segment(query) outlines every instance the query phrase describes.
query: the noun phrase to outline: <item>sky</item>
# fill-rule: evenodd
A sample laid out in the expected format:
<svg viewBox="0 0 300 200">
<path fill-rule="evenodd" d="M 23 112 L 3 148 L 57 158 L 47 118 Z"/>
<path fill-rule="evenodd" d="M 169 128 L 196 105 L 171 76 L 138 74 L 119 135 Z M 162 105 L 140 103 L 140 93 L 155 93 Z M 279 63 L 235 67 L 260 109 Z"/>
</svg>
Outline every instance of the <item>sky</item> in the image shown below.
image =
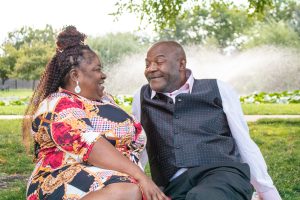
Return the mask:
<svg viewBox="0 0 300 200">
<path fill-rule="evenodd" d="M 9 32 L 19 29 L 24 26 L 28 26 L 39 29 L 45 28 L 46 24 L 50 24 L 55 29 L 59 30 L 66 25 L 75 25 L 78 30 L 88 35 L 96 36 L 103 35 L 110 32 L 133 32 L 137 30 L 139 22 L 135 15 L 126 13 L 120 17 L 119 21 L 114 22 L 114 18 L 115 17 L 108 15 L 116 10 L 114 6 L 115 0 L 0 0 L 0 44 L 3 42 Z"/>
</svg>

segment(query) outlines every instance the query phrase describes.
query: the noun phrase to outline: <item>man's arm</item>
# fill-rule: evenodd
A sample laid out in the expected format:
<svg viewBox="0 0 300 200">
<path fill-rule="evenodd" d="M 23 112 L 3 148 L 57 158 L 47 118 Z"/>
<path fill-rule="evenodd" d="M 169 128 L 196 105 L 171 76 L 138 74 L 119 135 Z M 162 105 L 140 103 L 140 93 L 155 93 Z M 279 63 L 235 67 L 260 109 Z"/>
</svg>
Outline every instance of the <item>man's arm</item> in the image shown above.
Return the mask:
<svg viewBox="0 0 300 200">
<path fill-rule="evenodd" d="M 141 110 L 140 93 L 141 89 L 139 89 L 134 95 L 133 99 L 132 108 L 132 113 L 136 120 L 141 121 Z M 140 156 L 140 163 L 144 169 L 148 161 L 148 156 L 145 148 L 141 153 Z M 143 129 L 142 131 L 144 131 Z"/>
<path fill-rule="evenodd" d="M 139 121 L 141 121 L 141 106 L 140 97 L 141 87 L 140 89 L 136 91 L 133 97 L 132 108 L 132 113 L 135 118 Z"/>
<path fill-rule="evenodd" d="M 228 85 L 218 80 L 218 85 L 222 100 L 223 108 L 225 113 L 227 117 L 228 123 L 232 134 L 238 147 L 242 160 L 249 165 L 251 174 L 251 183 L 255 188 L 260 197 L 264 200 L 282 200 L 276 188 L 273 184 L 273 182 L 267 171 L 267 166 L 258 146 L 254 142 L 251 138 L 249 134 L 249 130 L 247 124 L 245 120 L 239 99 L 237 95 L 233 89 Z"/>
</svg>

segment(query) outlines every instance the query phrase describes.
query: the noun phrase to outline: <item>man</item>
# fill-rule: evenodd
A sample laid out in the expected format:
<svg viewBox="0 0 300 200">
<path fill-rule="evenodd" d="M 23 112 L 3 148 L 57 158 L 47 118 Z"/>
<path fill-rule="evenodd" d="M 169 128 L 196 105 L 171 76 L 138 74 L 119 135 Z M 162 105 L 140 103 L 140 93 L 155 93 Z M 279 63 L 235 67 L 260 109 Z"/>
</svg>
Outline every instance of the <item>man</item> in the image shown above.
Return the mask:
<svg viewBox="0 0 300 200">
<path fill-rule="evenodd" d="M 281 200 L 280 196 L 270 177 L 267 172 L 266 164 L 257 145 L 251 140 L 246 122 L 245 122 L 238 97 L 230 87 L 219 80 L 209 79 L 198 80 L 193 78 L 191 71 L 186 68 L 186 58 L 185 53 L 181 45 L 173 41 L 162 41 L 153 45 L 147 53 L 145 75 L 149 84 L 143 86 L 134 97 L 133 106 L 133 114 L 140 120 L 148 138 L 147 147 L 152 178 L 157 185 L 162 187 L 166 195 L 173 199 L 202 200 L 232 200 L 251 199 L 253 185 L 262 200 Z"/>
</svg>

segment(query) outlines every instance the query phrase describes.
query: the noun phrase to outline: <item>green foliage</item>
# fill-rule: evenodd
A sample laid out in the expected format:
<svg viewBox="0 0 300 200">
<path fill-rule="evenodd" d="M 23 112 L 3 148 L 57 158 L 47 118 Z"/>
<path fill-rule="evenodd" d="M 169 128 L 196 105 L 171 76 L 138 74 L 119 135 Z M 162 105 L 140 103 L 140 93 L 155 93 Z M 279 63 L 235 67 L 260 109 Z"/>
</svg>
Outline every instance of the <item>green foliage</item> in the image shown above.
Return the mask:
<svg viewBox="0 0 300 200">
<path fill-rule="evenodd" d="M 44 44 L 49 43 L 54 44 L 55 42 L 55 38 L 56 32 L 52 27 L 51 25 L 46 25 L 44 29 L 34 29 L 30 27 L 23 27 L 13 32 L 9 32 L 8 35 L 8 40 L 4 43 L 8 43 L 13 44 L 13 45 L 17 50 L 21 48 L 24 44 L 26 44 L 30 45 L 37 41 L 39 41 Z"/>
<path fill-rule="evenodd" d="M 20 57 L 18 59 L 16 63 L 15 68 L 13 75 L 13 76 L 23 80 L 38 80 L 43 72 L 46 65 L 52 56 L 54 51 L 54 49 L 53 44 L 47 43 L 46 44 L 39 41 L 37 41 L 30 45 L 28 44 L 24 44 L 19 50 Z"/>
<path fill-rule="evenodd" d="M 147 0 L 137 1 L 127 0 L 125 1 L 118 1 L 115 5 L 117 11 L 111 14 L 117 16 L 121 15 L 124 11 L 128 11 L 135 14 L 139 17 L 141 22 L 145 22 L 154 25 L 156 31 L 162 31 L 168 29 L 174 29 L 176 25 L 176 21 L 183 18 L 188 17 L 184 14 L 189 10 L 201 5 L 202 1 L 194 0 L 190 1 L 186 0 Z M 248 11 L 251 10 L 252 14 L 261 13 L 269 6 L 273 5 L 273 0 L 264 0 L 260 1 L 256 0 L 249 0 L 249 4 Z M 226 0 L 219 1 L 213 0 L 209 2 L 213 5 L 223 4 L 229 1 L 224 1 Z"/>
<path fill-rule="evenodd" d="M 143 48 L 144 48 L 143 44 L 140 38 L 130 33 L 118 33 L 114 34 L 112 33 L 107 34 L 107 35 L 99 37 L 89 37 L 87 41 L 91 48 L 99 54 L 101 59 L 104 64 L 104 67 L 109 66 L 118 62 L 123 58 L 123 56 L 138 52 Z"/>
<path fill-rule="evenodd" d="M 3 53 L 4 54 L 0 55 L 0 77 L 2 80 L 2 84 L 4 84 L 6 80 L 8 80 L 14 68 L 16 62 L 19 56 L 18 53 L 17 49 L 10 43 L 6 43 L 1 46 Z"/>
<path fill-rule="evenodd" d="M 141 21 L 145 21 L 155 26 L 155 30 L 162 30 L 174 27 L 178 16 L 182 13 L 183 4 L 187 3 L 187 0 L 149 0 L 135 1 L 127 0 L 125 1 L 119 1 L 115 4 L 117 11 L 113 15 L 117 16 L 122 14 L 126 10 L 133 13 L 137 14 Z M 193 3 L 198 0 L 192 0 Z"/>
<path fill-rule="evenodd" d="M 214 38 L 217 42 L 217 46 L 223 48 L 231 44 L 234 40 L 236 38 L 240 37 L 247 28 L 253 25 L 254 21 L 247 16 L 247 11 L 245 8 L 239 7 L 235 5 L 231 2 L 217 2 L 213 1 L 212 3 L 204 1 L 199 5 L 194 6 L 193 9 L 185 11 L 184 17 L 177 20 L 173 29 L 163 30 L 159 31 L 159 35 L 160 39 L 171 39 L 179 41 L 183 44 L 200 43 L 206 43 Z"/>
<path fill-rule="evenodd" d="M 230 0 L 215 1 L 217 0 L 208 1 L 168 0 L 134 1 L 128 0 L 126 1 L 119 1 L 115 4 L 116 12 L 112 14 L 116 16 L 121 15 L 124 11 L 128 11 L 137 15 L 140 19 L 142 25 L 146 26 L 151 23 L 160 37 L 155 40 L 168 39 L 176 40 L 184 44 L 191 43 L 208 43 L 215 40 L 217 41 L 217 46 L 223 48 L 229 46 L 233 46 L 239 49 L 242 44 L 250 37 L 250 42 L 243 48 L 263 44 L 271 44 L 289 46 L 299 46 L 299 39 L 296 35 L 300 36 L 300 6 L 299 1 L 293 0 L 248 0 L 248 4 L 236 5 L 237 1 Z"/>
<path fill-rule="evenodd" d="M 8 39 L 1 46 L 3 53 L 0 57 L 0 78 L 4 81 L 11 77 L 20 79 L 25 80 L 38 80 L 45 66 L 49 60 L 55 49 L 55 37 L 56 33 L 50 25 L 46 25 L 45 29 L 34 29 L 30 27 L 23 27 L 16 31 L 8 33 Z"/>
<path fill-rule="evenodd" d="M 250 38 L 248 42 L 246 42 L 243 46 L 243 48 L 251 48 L 256 46 L 269 45 L 281 46 L 296 47 L 300 47 L 300 37 L 297 33 L 290 25 L 285 22 L 281 21 L 277 22 L 273 20 L 272 20 L 267 23 L 262 23 L 258 24 L 251 29 L 248 34 L 249 38 Z"/>
</svg>

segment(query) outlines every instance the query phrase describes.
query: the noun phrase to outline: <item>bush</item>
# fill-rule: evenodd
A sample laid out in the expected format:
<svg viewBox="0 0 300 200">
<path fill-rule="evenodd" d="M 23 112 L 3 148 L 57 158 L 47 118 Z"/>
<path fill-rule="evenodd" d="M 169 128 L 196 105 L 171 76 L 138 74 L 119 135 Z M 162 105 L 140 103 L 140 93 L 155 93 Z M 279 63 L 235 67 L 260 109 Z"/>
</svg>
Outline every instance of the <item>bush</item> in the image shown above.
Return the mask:
<svg viewBox="0 0 300 200">
<path fill-rule="evenodd" d="M 276 103 L 281 104 L 296 103 L 300 103 L 300 90 L 297 90 L 293 91 L 284 91 L 280 93 L 276 92 L 272 93 L 268 93 L 264 92 L 256 93 L 250 94 L 252 95 L 244 96 L 240 97 L 240 101 L 243 103 L 257 103 L 255 104 L 264 103 Z"/>
</svg>

